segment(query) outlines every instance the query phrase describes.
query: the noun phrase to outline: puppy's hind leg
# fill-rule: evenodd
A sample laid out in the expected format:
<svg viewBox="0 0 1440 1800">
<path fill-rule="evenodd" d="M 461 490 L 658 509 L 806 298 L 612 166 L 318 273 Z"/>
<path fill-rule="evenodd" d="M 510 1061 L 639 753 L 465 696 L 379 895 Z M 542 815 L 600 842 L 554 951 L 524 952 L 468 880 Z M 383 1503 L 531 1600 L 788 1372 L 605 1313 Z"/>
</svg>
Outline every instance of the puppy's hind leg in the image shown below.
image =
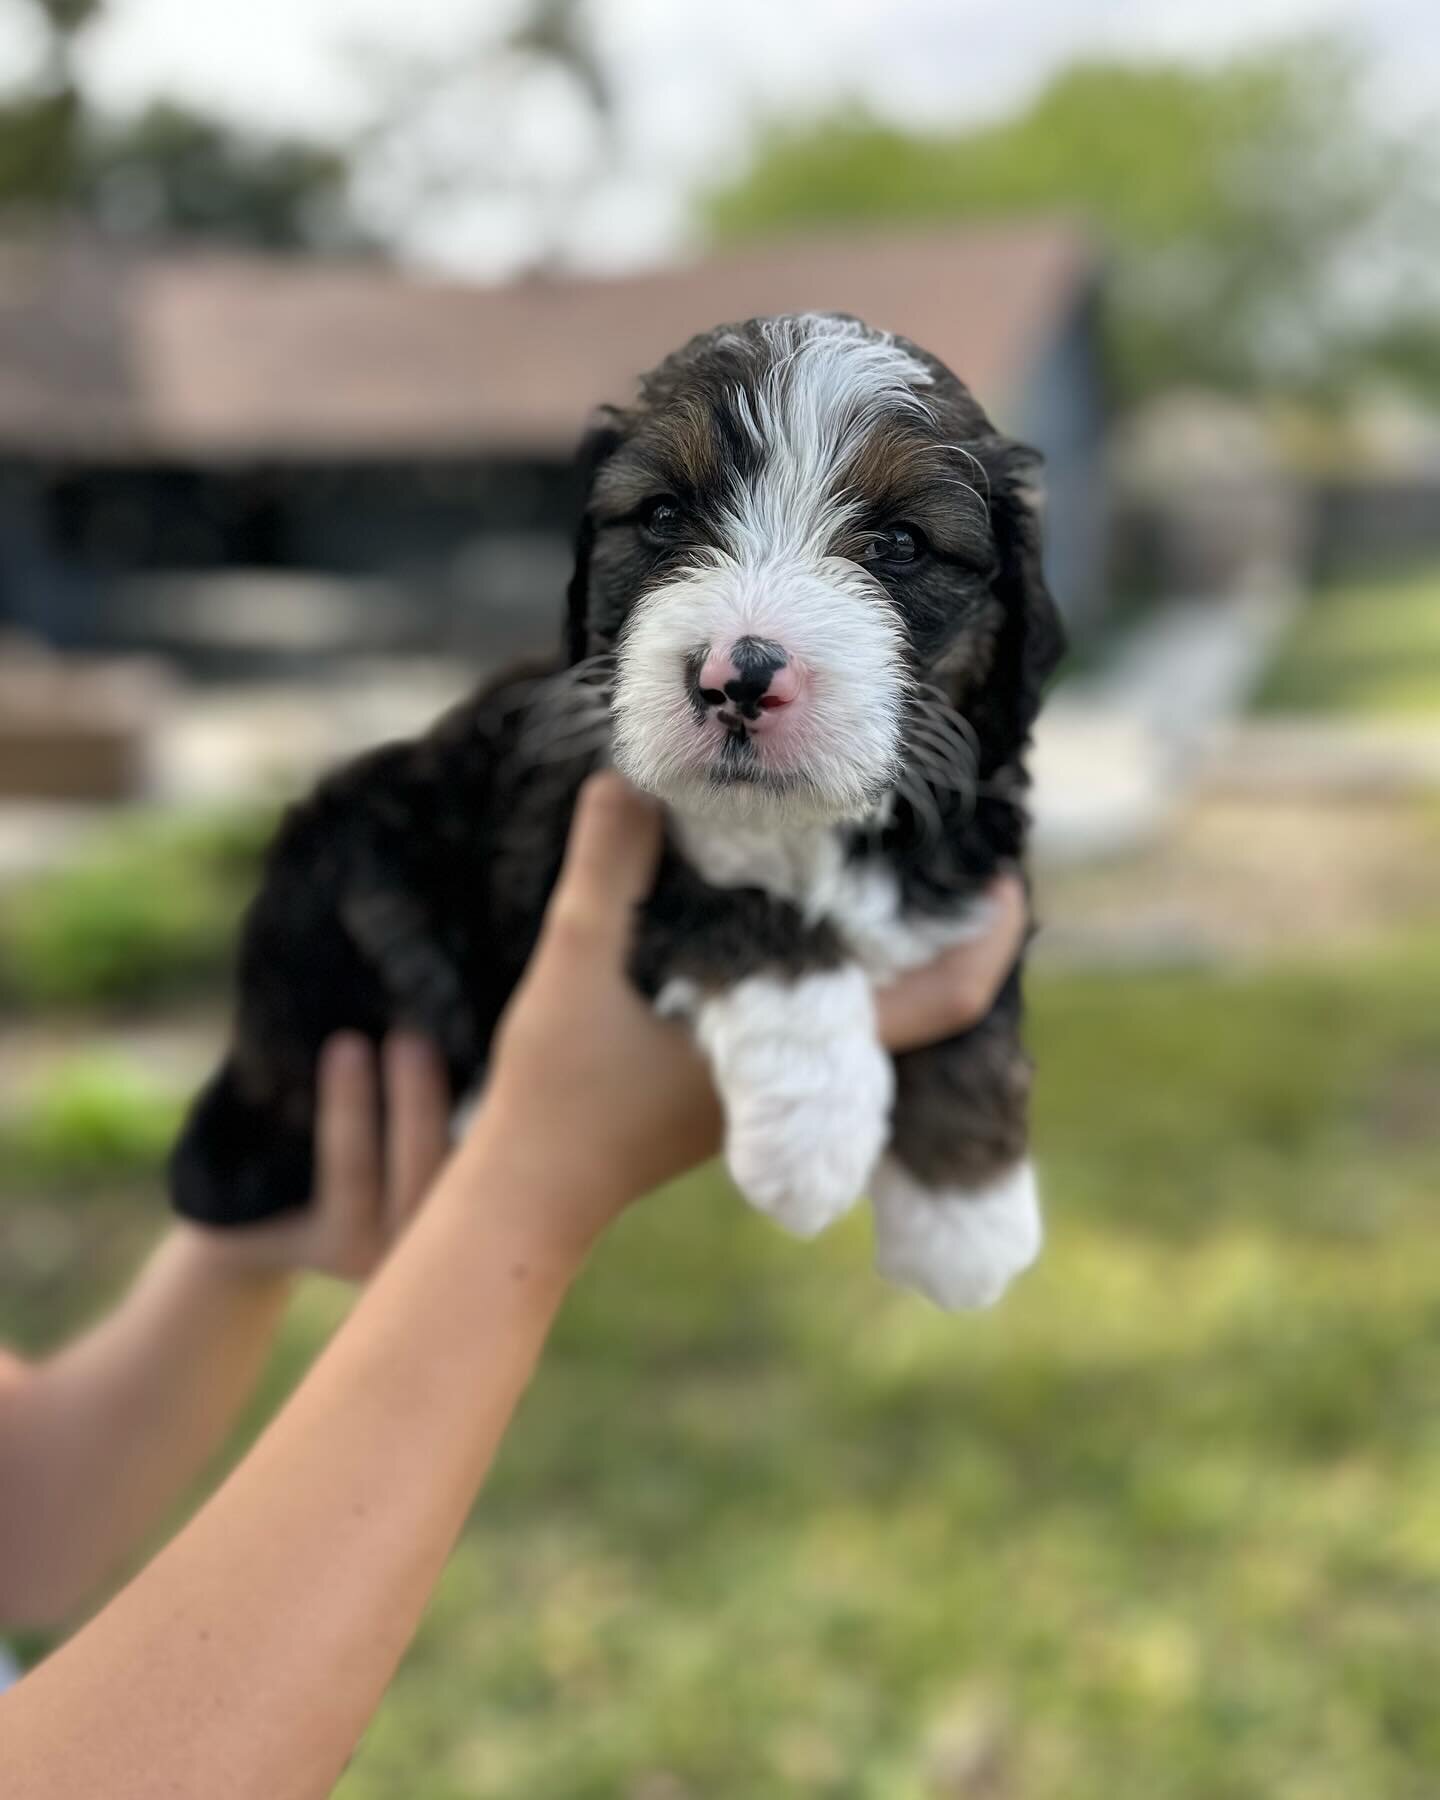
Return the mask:
<svg viewBox="0 0 1440 1800">
<path fill-rule="evenodd" d="M 181 1215 L 205 1225 L 232 1227 L 256 1223 L 303 1206 L 312 1193 L 313 1155 L 309 1122 L 277 1099 L 264 1102 L 247 1095 L 233 1058 L 226 1062 L 196 1098 L 168 1163 L 172 1203 Z"/>
<path fill-rule="evenodd" d="M 947 1311 L 987 1307 L 1000 1298 L 1013 1278 L 1037 1259 L 1044 1237 L 1033 1166 L 1026 1158 L 981 1187 L 930 1187 L 911 1174 L 897 1158 L 885 1158 L 871 1183 L 876 1220 L 876 1264 L 881 1274 L 895 1284 L 918 1291 Z"/>
<path fill-rule="evenodd" d="M 891 1148 L 870 1184 L 875 1216 L 877 1268 L 889 1280 L 922 1293 L 947 1311 L 992 1305 L 1041 1251 L 1043 1228 L 1033 1167 L 1025 1151 L 1030 1069 L 1015 1032 L 1014 1018 L 994 1013 L 984 1024 L 963 1036 L 898 1058 L 895 1117 Z"/>
</svg>

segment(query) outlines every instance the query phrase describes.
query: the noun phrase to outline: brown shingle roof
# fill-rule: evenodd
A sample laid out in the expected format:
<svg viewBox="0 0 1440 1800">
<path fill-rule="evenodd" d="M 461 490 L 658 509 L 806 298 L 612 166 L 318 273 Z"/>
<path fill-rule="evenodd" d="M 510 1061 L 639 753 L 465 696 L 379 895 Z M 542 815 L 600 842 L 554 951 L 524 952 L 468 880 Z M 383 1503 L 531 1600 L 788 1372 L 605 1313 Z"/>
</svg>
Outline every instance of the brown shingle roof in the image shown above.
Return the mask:
<svg viewBox="0 0 1440 1800">
<path fill-rule="evenodd" d="M 848 311 L 910 335 L 951 363 L 990 405 L 1001 405 L 1088 286 L 1095 264 L 1083 239 L 1065 226 L 1031 225 L 925 236 L 799 240 L 657 273 L 618 279 L 534 280 L 494 288 L 430 281 L 374 265 L 291 261 L 217 252 L 177 252 L 127 257 L 81 245 L 0 248 L 0 444 L 102 457 L 189 459 L 433 453 L 485 450 L 568 452 L 593 404 L 628 397 L 636 374 L 698 329 L 755 314 L 818 308 Z"/>
<path fill-rule="evenodd" d="M 28 448 L 81 446 L 102 455 L 129 445 L 136 435 L 138 397 L 128 374 L 128 309 L 122 292 L 124 265 L 85 242 L 18 238 L 0 242 L 0 443 Z"/>
</svg>

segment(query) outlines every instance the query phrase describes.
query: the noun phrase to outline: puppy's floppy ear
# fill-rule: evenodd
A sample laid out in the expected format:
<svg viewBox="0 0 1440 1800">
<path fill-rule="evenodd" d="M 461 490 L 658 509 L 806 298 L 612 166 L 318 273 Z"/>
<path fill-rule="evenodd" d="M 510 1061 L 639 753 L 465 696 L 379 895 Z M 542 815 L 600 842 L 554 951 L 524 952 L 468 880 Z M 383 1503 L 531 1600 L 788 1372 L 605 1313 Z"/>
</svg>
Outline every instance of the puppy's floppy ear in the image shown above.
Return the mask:
<svg viewBox="0 0 1440 1800">
<path fill-rule="evenodd" d="M 1064 626 L 1045 579 L 1035 485 L 1042 459 L 1037 451 L 1009 440 L 995 439 L 982 455 L 990 481 L 990 515 L 999 557 L 993 587 L 1006 608 L 996 672 L 1009 690 L 1010 713 L 1004 754 L 1014 754 L 1024 745 L 1040 707 L 1048 681 L 1065 653 L 1067 644 Z"/>
<path fill-rule="evenodd" d="M 589 507 L 589 495 L 597 471 L 619 446 L 624 436 L 618 412 L 606 411 L 599 416 L 586 433 L 578 449 L 576 463 L 584 485 L 585 507 L 576 536 L 574 566 L 567 592 L 565 647 L 567 661 L 573 665 L 588 654 L 589 577 L 595 530 Z"/>
</svg>

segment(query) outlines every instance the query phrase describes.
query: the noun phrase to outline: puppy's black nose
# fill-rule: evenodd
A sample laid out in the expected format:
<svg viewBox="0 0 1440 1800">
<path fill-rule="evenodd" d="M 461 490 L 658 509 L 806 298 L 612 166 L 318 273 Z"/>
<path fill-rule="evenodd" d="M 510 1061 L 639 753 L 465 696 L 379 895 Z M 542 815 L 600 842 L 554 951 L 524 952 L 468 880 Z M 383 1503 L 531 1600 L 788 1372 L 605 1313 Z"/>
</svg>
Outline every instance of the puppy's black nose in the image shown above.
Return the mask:
<svg viewBox="0 0 1440 1800">
<path fill-rule="evenodd" d="M 729 704 L 744 710 L 785 705 L 792 696 L 789 683 L 777 679 L 788 666 L 788 658 L 780 645 L 747 635 L 737 640 L 726 649 L 711 652 L 705 657 L 697 677 L 699 698 L 707 706 L 717 709 Z"/>
</svg>

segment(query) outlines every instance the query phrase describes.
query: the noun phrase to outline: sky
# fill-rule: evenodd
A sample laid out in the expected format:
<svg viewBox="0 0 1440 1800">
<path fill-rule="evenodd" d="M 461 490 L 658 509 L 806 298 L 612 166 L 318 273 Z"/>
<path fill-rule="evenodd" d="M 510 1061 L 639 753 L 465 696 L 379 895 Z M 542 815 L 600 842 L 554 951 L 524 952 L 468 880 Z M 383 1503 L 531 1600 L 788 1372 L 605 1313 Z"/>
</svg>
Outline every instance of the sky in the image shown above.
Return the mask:
<svg viewBox="0 0 1440 1800">
<path fill-rule="evenodd" d="M 591 266 L 622 266 L 661 257 L 684 246 L 686 193 L 737 165 L 757 116 L 799 116 L 854 97 L 883 114 L 924 125 L 956 124 L 1009 110 L 1066 62 L 1083 53 L 1211 59 L 1305 31 L 1345 32 L 1372 57 L 1375 107 L 1389 119 L 1440 118 L 1440 4 L 1435 0 L 592 0 L 593 20 L 618 92 L 625 136 L 622 172 L 576 211 L 543 217 L 534 196 L 594 155 L 592 131 L 564 84 L 533 83 L 520 107 L 510 86 L 479 78 L 460 80 L 388 154 L 375 156 L 359 197 L 369 217 L 417 262 L 482 274 L 502 272 L 534 250 L 526 231 L 548 230 Z M 348 137 L 365 127 L 415 72 L 464 66 L 464 54 L 500 33 L 515 9 L 507 0 L 111 0 L 110 13 L 85 42 L 84 69 L 93 96 L 121 112 L 162 94 L 179 97 L 252 127 Z M 464 174 L 485 144 L 533 177 L 531 195 L 480 201 Z M 21 0 L 0 0 L 0 71 L 22 68 L 28 47 Z M 416 166 L 423 167 L 428 203 L 414 204 Z"/>
</svg>

